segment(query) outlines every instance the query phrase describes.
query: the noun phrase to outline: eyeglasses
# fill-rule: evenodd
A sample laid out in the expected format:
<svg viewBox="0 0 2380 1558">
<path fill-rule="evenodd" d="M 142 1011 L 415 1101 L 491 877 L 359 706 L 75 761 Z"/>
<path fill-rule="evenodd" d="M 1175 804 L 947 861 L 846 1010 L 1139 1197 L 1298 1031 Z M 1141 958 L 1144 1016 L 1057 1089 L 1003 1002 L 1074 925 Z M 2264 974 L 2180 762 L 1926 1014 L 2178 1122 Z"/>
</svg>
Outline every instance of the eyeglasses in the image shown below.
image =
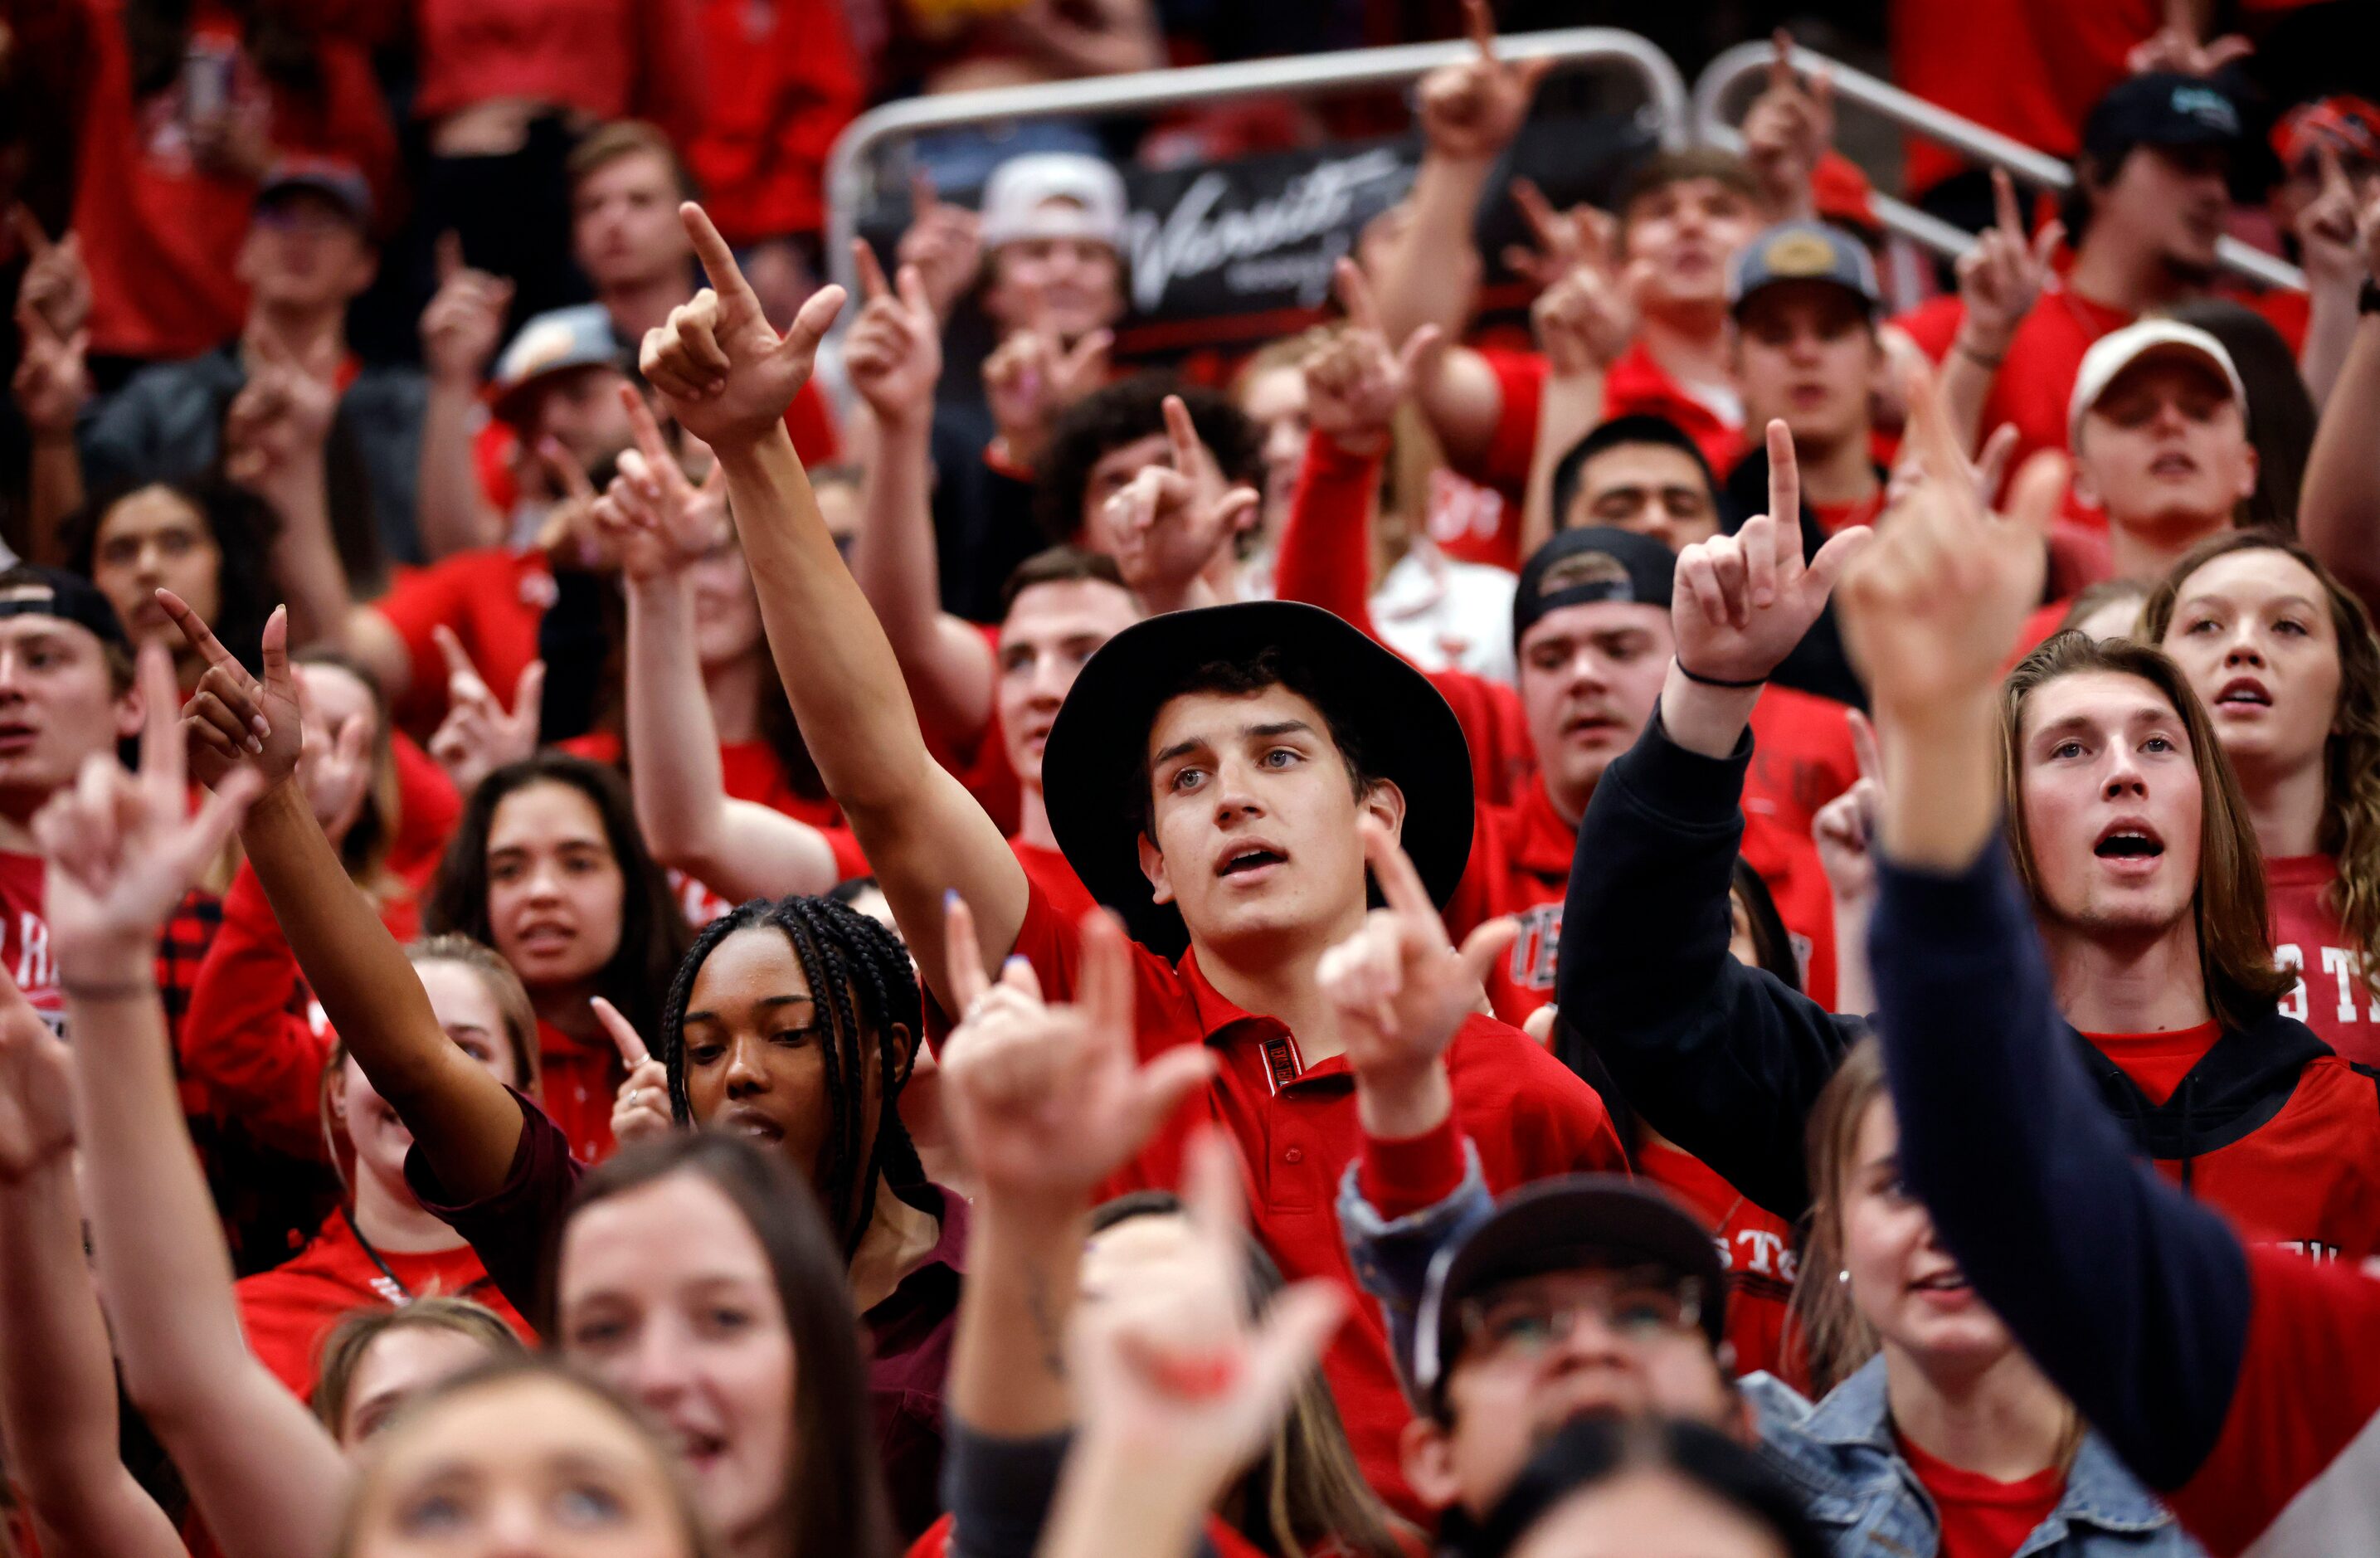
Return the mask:
<svg viewBox="0 0 2380 1558">
<path fill-rule="evenodd" d="M 1700 1323 L 1702 1296 L 1700 1281 L 1657 1271 L 1624 1273 L 1590 1291 L 1558 1294 L 1537 1291 L 1490 1293 L 1464 1302 L 1458 1312 L 1467 1346 L 1478 1356 L 1532 1360 L 1568 1340 L 1584 1316 L 1591 1315 L 1609 1333 L 1627 1345 L 1646 1345 L 1694 1330 Z"/>
</svg>

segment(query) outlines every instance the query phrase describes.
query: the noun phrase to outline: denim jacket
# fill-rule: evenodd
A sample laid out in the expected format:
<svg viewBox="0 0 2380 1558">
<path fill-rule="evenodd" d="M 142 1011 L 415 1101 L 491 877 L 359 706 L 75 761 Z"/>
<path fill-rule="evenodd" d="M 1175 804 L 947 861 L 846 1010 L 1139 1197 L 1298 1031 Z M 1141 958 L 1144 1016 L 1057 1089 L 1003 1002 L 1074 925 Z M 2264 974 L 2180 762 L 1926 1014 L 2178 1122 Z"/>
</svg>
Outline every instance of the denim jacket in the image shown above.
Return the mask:
<svg viewBox="0 0 2380 1558">
<path fill-rule="evenodd" d="M 1938 1516 L 1894 1443 L 1887 1409 L 1884 1361 L 1879 1356 L 1815 1406 L 1765 1372 L 1740 1382 L 1761 1437 L 1761 1456 L 1787 1484 L 1797 1489 L 1837 1558 L 1934 1558 L 1939 1549 Z M 1432 1265 L 1494 1210 L 1475 1152 L 1466 1141 L 1467 1170 L 1462 1185 L 1444 1200 L 1394 1221 L 1385 1219 L 1362 1197 L 1355 1163 L 1342 1176 L 1337 1210 L 1353 1268 L 1365 1289 L 1380 1301 L 1390 1332 L 1390 1352 L 1401 1369 L 1411 1356 L 1415 1316 Z M 2173 1515 L 2125 1469 L 2096 1434 L 2090 1434 L 2078 1450 L 2058 1504 L 2013 1558 L 2204 1558 L 2202 1550 L 2182 1532 Z"/>
</svg>

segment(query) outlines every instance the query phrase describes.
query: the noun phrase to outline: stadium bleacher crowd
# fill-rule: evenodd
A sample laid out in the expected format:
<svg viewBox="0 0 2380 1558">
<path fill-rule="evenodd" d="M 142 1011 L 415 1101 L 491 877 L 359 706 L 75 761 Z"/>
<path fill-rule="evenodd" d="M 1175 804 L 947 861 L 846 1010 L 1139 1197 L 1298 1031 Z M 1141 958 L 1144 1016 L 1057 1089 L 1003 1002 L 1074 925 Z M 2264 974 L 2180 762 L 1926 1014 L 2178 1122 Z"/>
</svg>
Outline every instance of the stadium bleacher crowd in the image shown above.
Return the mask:
<svg viewBox="0 0 2380 1558">
<path fill-rule="evenodd" d="M 0 1558 L 2380 1558 L 2380 21 L 2369 0 L 1979 0 L 1649 8 L 1493 0 L 0 0 L 0 286 L 12 301 L 0 436 Z M 1327 82 L 1341 51 L 1437 43 L 1400 82 Z"/>
</svg>

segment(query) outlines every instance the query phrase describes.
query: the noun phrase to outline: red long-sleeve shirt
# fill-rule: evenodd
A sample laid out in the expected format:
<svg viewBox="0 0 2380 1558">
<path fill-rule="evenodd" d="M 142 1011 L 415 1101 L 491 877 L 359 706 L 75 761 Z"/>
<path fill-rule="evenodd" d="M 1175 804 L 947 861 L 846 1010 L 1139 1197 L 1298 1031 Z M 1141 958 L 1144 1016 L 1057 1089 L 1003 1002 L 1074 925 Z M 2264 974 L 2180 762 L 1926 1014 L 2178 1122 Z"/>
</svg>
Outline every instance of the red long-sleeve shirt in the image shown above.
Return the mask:
<svg viewBox="0 0 2380 1558">
<path fill-rule="evenodd" d="M 494 99 L 514 98 L 574 109 L 599 120 L 637 116 L 657 122 L 682 141 L 703 125 L 708 88 L 702 37 L 692 0 L 419 0 L 415 26 L 420 73 L 414 112 L 430 120 Z"/>
</svg>

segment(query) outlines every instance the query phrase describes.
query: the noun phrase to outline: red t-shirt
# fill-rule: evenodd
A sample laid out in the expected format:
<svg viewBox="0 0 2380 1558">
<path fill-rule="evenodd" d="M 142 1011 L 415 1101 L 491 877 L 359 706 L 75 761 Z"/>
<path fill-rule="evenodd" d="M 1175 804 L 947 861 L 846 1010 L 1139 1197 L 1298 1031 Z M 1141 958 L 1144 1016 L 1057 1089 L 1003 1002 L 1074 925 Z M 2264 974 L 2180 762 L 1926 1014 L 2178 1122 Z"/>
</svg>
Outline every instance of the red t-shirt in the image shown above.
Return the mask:
<svg viewBox="0 0 2380 1558">
<path fill-rule="evenodd" d="M 2204 1058 L 2220 1036 L 2220 1023 L 2211 1020 L 2187 1029 L 2160 1032 L 2120 1034 L 2085 1034 L 2086 1039 L 2130 1078 L 2153 1103 L 2161 1107 L 2175 1092 L 2190 1071 Z"/>
<path fill-rule="evenodd" d="M 1938 1461 L 1896 1431 L 1895 1442 L 1911 1470 L 1931 1498 L 1941 1523 L 1939 1558 L 2010 1558 L 2054 1510 L 2064 1493 L 2065 1469 L 2056 1466 L 2017 1481 L 2004 1482 Z"/>
<path fill-rule="evenodd" d="M 1761 694 L 1749 722 L 1755 744 L 1742 805 L 1747 815 L 1764 816 L 1790 833 L 1809 835 L 1816 811 L 1852 786 L 1858 778 L 1857 758 L 1849 723 L 1849 707 L 1829 698 L 1771 683 Z"/>
<path fill-rule="evenodd" d="M 455 632 L 493 696 L 510 706 L 522 671 L 538 657 L 538 636 L 543 615 L 555 600 L 556 588 L 544 553 L 481 547 L 457 553 L 424 567 L 400 570 L 388 592 L 373 605 L 403 640 L 411 661 L 410 686 L 395 705 L 398 722 L 426 739 L 447 710 L 447 666 L 431 630 L 443 623 Z"/>
<path fill-rule="evenodd" d="M 703 124 L 708 92 L 702 38 L 692 0 L 419 0 L 414 19 L 419 78 L 413 112 L 426 121 L 493 99 L 516 98 L 579 111 L 596 120 L 638 117 L 654 120 L 682 139 Z"/>
<path fill-rule="evenodd" d="M 1729 1283 L 1727 1338 L 1735 1351 L 1735 1370 L 1742 1375 L 1764 1370 L 1798 1385 L 1803 1373 L 1798 1353 L 1788 1342 L 1791 1290 L 1799 1268 L 1791 1225 L 1752 1202 L 1697 1159 L 1657 1137 L 1645 1142 L 1636 1155 L 1640 1174 L 1667 1189 L 1712 1231 Z"/>
<path fill-rule="evenodd" d="M 305 95 L 269 84 L 243 44 L 237 21 L 224 6 L 204 0 L 192 6 L 186 67 L 161 91 L 136 101 L 121 0 L 79 0 L 91 11 L 91 75 L 81 94 L 73 228 L 79 236 L 91 286 L 91 347 L 97 353 L 155 359 L 181 359 L 211 350 L 239 333 L 247 311 L 247 290 L 236 274 L 236 258 L 250 225 L 256 185 L 200 167 L 188 135 L 192 85 L 262 123 L 275 151 L 334 157 L 355 164 L 386 201 L 396 163 L 395 140 L 369 58 L 352 43 L 327 37 L 316 44 L 321 93 Z"/>
<path fill-rule="evenodd" d="M 1138 1047 L 1145 1056 L 1182 1044 L 1207 1043 L 1219 1062 L 1216 1078 L 1168 1119 L 1134 1162 L 1099 1189 L 1100 1199 L 1143 1188 L 1178 1188 L 1188 1134 L 1203 1125 L 1221 1127 L 1239 1148 L 1246 1180 L 1251 1227 L 1289 1280 L 1327 1277 L 1358 1296 L 1334 1213 L 1339 1179 L 1362 1144 L 1352 1073 L 1340 1055 L 1308 1065 L 1284 1025 L 1235 1008 L 1207 982 L 1194 951 L 1176 964 L 1135 947 Z M 1536 1179 L 1581 1171 L 1624 1172 L 1625 1157 L 1599 1096 L 1525 1034 L 1475 1014 L 1466 1018 L 1445 1053 L 1459 1126 L 1477 1142 L 1488 1189 L 1499 1194 Z M 1366 1479 L 1402 1510 L 1424 1514 L 1401 1475 L 1397 1437 L 1411 1416 L 1390 1363 L 1385 1327 L 1376 1307 L 1358 1299 L 1325 1357 L 1324 1369 Z M 1071 999 L 1080 972 L 1080 931 L 1034 889 L 1014 950 L 1029 958 L 1051 999 Z M 937 1012 L 929 1019 L 946 1033 L 946 1020 Z"/>
<path fill-rule="evenodd" d="M 63 1029 L 64 1007 L 45 917 L 45 861 L 42 856 L 0 851 L 0 963 L 30 1004 L 55 1029 Z"/>
<path fill-rule="evenodd" d="M 1007 842 L 1034 887 L 1048 899 L 1053 912 L 1068 922 L 1077 924 L 1099 905 L 1062 851 L 1040 846 L 1014 836 Z"/>
<path fill-rule="evenodd" d="M 607 1036 L 600 1034 L 591 1041 L 581 1043 L 540 1017 L 538 1022 L 540 1076 L 538 1101 L 569 1141 L 573 1155 L 582 1163 L 594 1164 L 608 1156 L 614 1147 L 611 1120 L 619 1087 L 626 1076 L 615 1047 Z"/>
<path fill-rule="evenodd" d="M 1715 471 L 1730 470 L 1747 450 L 1742 426 L 1683 388 L 1657 362 L 1640 339 L 1616 359 L 1605 375 L 1604 418 L 1645 414 L 1665 417 L 1694 439 Z M 1517 506 L 1525 486 L 1534 452 L 1548 365 L 1542 353 L 1484 347 L 1479 353 L 1494 373 L 1500 391 L 1500 412 L 1488 452 L 1476 468 L 1462 473 L 1494 487 Z"/>
<path fill-rule="evenodd" d="M 739 244 L 823 226 L 822 169 L 834 138 L 865 103 L 865 82 L 839 0 L 781 0 L 762 6 L 748 0 L 704 0 L 698 15 L 705 54 L 710 63 L 701 130 L 682 144 L 682 154 L 702 190 L 705 208 L 731 243 Z"/>
<path fill-rule="evenodd" d="M 392 759 L 397 780 L 398 826 L 387 858 L 387 868 L 417 894 L 426 891 L 461 814 L 462 799 L 445 771 L 409 736 L 400 731 L 391 733 Z"/>
<path fill-rule="evenodd" d="M 478 1256 L 468 1244 L 432 1252 L 380 1251 L 376 1262 L 345 1213 L 334 1213 L 312 1240 L 283 1266 L 239 1281 L 235 1286 L 242 1322 L 251 1352 L 300 1400 L 310 1400 L 316 1379 L 319 1350 L 329 1331 L 349 1311 L 396 1308 L 415 1298 L 437 1296 L 465 1297 L 496 1311 L 527 1344 L 535 1345 L 535 1333 L 495 1288 Z"/>
<path fill-rule="evenodd" d="M 2299 981 L 2281 1005 L 2282 1014 L 2306 1024 L 2344 1058 L 2360 1064 L 2380 1065 L 2380 999 L 2363 979 L 2363 952 L 2344 931 L 2331 904 L 2338 869 L 2330 856 L 2268 858 L 2265 863 L 2276 963 L 2300 970 Z"/>
<path fill-rule="evenodd" d="M 1823 504 L 1812 501 L 1807 505 L 1822 531 L 1830 537 L 1848 528 L 1874 523 L 1883 507 L 1886 495 L 1885 490 L 1881 486 L 1868 498 L 1849 503 Z"/>
</svg>

